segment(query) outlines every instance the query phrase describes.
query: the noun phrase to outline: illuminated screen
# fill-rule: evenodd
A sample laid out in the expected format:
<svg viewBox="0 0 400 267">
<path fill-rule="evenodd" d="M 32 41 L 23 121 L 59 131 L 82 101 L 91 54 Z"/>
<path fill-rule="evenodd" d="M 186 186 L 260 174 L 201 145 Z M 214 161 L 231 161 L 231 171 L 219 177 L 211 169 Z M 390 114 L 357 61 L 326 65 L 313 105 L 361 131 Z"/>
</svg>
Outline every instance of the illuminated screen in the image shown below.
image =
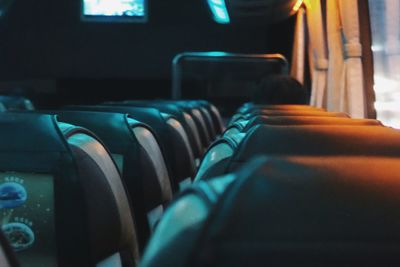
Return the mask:
<svg viewBox="0 0 400 267">
<path fill-rule="evenodd" d="M 146 4 L 146 0 L 82 0 L 83 6 L 83 15 L 84 19 L 102 20 L 106 20 L 131 21 L 145 21 L 147 16 Z"/>
<path fill-rule="evenodd" d="M 3 172 L 0 175 L 0 221 L 2 230 L 16 253 L 18 259 L 22 266 L 29 266 L 33 267 L 46 266 L 57 266 L 55 235 L 54 208 L 54 198 L 53 179 L 52 175 L 27 173 Z"/>
</svg>

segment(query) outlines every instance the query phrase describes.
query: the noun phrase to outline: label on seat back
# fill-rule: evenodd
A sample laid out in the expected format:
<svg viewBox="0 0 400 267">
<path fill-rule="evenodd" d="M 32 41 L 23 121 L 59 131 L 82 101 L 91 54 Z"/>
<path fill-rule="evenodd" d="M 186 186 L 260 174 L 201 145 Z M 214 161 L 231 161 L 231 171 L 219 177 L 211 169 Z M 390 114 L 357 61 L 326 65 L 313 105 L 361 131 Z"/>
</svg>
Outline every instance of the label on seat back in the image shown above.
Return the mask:
<svg viewBox="0 0 400 267">
<path fill-rule="evenodd" d="M 149 212 L 148 211 L 147 218 L 148 216 L 148 221 L 151 232 L 153 232 L 158 222 L 163 214 L 164 209 L 162 205 L 159 205 L 154 209 Z"/>
</svg>

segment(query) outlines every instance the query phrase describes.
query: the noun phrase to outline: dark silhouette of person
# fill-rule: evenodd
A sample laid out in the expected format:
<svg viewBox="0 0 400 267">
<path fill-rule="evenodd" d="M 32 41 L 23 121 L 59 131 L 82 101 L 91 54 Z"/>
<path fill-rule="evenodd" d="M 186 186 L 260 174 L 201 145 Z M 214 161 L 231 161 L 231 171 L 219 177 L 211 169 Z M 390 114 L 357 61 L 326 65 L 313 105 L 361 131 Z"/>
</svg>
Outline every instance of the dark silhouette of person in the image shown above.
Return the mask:
<svg viewBox="0 0 400 267">
<path fill-rule="evenodd" d="M 252 96 L 252 103 L 259 105 L 268 105 L 291 104 L 309 104 L 309 94 L 306 88 L 299 82 L 295 79 L 290 76 L 286 75 L 269 75 L 261 80 L 256 86 L 254 92 Z"/>
</svg>

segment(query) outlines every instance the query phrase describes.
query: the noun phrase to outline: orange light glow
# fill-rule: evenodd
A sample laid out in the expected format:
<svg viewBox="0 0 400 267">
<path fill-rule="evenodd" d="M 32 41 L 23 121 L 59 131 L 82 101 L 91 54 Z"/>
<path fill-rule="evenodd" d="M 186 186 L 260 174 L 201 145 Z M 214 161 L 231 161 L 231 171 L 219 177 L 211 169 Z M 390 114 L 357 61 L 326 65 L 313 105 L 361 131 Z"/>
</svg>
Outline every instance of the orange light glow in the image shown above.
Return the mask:
<svg viewBox="0 0 400 267">
<path fill-rule="evenodd" d="M 294 6 L 293 6 L 292 10 L 295 12 L 297 12 L 300 8 L 302 5 L 304 0 L 298 0 Z"/>
</svg>

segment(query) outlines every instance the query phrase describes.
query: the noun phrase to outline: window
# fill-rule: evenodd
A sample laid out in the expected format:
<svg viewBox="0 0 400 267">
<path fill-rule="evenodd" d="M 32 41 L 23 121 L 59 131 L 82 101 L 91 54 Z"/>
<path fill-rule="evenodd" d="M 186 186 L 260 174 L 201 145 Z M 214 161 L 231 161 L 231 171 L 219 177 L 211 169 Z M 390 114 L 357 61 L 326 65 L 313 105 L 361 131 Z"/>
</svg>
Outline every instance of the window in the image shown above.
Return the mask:
<svg viewBox="0 0 400 267">
<path fill-rule="evenodd" d="M 400 19 L 399 15 L 400 11 L 400 1 L 396 0 L 369 0 L 372 38 L 373 42 L 372 48 L 374 57 L 374 89 L 376 97 L 375 107 L 377 112 L 377 118 L 382 121 L 385 125 L 391 126 L 396 128 L 400 128 Z"/>
<path fill-rule="evenodd" d="M 82 0 L 82 14 L 84 20 L 110 22 L 114 21 L 121 22 L 147 22 L 147 0 Z"/>
</svg>

